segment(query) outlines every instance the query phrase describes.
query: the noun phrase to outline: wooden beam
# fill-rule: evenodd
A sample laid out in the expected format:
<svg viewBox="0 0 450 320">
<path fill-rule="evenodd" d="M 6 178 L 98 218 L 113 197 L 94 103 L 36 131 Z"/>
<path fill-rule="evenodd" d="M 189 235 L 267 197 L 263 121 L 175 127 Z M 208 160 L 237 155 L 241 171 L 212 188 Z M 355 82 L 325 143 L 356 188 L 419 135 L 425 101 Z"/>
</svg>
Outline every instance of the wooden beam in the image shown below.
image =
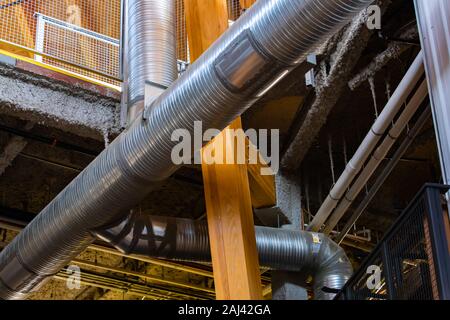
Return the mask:
<svg viewBox="0 0 450 320">
<path fill-rule="evenodd" d="M 189 42 L 190 53 L 192 62 L 196 60 L 203 52 L 207 50 L 210 46 L 228 27 L 228 20 L 227 5 L 225 0 L 211 0 L 207 1 L 197 0 L 185 0 L 185 8 L 187 31 Z"/>
<path fill-rule="evenodd" d="M 262 299 L 262 291 L 255 237 L 253 215 L 247 169 L 247 165 L 211 164 L 202 164 L 208 223 L 216 293 L 217 299 Z M 197 59 L 228 27 L 228 17 L 226 0 L 186 0 L 185 4 L 187 28 L 190 46 L 191 60 Z M 203 149 L 203 156 L 211 152 L 211 148 L 225 157 L 228 152 L 234 152 L 237 144 L 227 142 L 234 138 L 227 134 L 225 129 L 219 136 Z M 226 129 L 238 129 L 242 128 L 240 117 Z"/>
<path fill-rule="evenodd" d="M 240 299 L 262 299 L 262 291 L 254 229 L 254 225 L 250 189 L 246 165 L 213 164 L 213 165 L 202 164 L 210 241 L 217 298 L 229 300 Z M 222 157 L 226 160 L 226 155 L 232 153 L 236 154 L 237 144 L 232 143 L 233 135 L 223 132 L 204 149 L 204 156 L 214 150 L 216 156 L 223 150 Z M 226 129 L 235 130 L 243 128 L 239 117 Z"/>
<path fill-rule="evenodd" d="M 242 9 L 247 9 L 251 7 L 257 0 L 240 0 L 240 4 Z"/>
<path fill-rule="evenodd" d="M 249 178 L 250 187 L 252 203 L 253 207 L 258 209 L 275 206 L 276 202 L 275 180 L 273 175 L 261 175 L 261 169 L 269 166 L 260 160 L 259 160 L 257 164 L 248 164 L 247 166 Z M 256 149 L 256 148 L 248 139 L 247 141 L 249 148 Z"/>
</svg>

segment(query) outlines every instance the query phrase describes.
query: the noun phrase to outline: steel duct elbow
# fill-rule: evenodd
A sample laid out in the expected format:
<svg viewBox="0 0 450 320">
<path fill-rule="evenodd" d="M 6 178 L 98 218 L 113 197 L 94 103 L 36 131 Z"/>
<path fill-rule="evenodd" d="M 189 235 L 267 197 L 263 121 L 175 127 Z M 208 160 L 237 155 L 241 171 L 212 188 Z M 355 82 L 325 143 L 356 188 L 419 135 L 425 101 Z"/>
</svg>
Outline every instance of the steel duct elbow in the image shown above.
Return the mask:
<svg viewBox="0 0 450 320">
<path fill-rule="evenodd" d="M 352 276 L 353 270 L 352 266 L 343 249 L 324 234 L 311 232 L 280 229 L 261 227 L 255 227 L 257 246 L 261 265 L 278 270 L 300 272 L 306 276 L 313 276 L 314 299 L 319 300 L 332 300 L 336 294 L 331 291 L 340 290 Z"/>
<path fill-rule="evenodd" d="M 255 103 L 266 89 L 298 65 L 310 53 L 348 22 L 373 0 L 259 0 L 173 84 L 153 102 L 152 107 L 144 111 L 145 116 L 136 118 L 127 131 L 123 133 L 53 200 L 41 212 L 0 254 L 0 298 L 23 298 L 45 280 L 50 278 L 84 250 L 93 240 L 90 231 L 113 221 L 142 201 L 149 192 L 178 169 L 171 159 L 172 150 L 178 142 L 171 140 L 174 130 L 183 129 L 193 135 L 196 121 L 202 121 L 204 131 L 213 128 L 221 130 Z M 234 65 L 236 55 L 242 67 Z"/>
<path fill-rule="evenodd" d="M 261 266 L 277 270 L 301 272 L 304 276 L 313 276 L 314 282 L 314 297 L 318 300 L 330 300 L 336 295 L 323 288 L 340 290 L 352 275 L 352 267 L 343 249 L 323 234 L 263 227 L 255 227 L 257 247 Z M 104 228 L 99 229 L 92 232 L 94 236 L 110 244 L 123 253 L 143 255 L 154 258 L 158 258 L 192 262 L 211 262 L 207 223 L 193 220 L 132 214 L 130 216 Z"/>
</svg>

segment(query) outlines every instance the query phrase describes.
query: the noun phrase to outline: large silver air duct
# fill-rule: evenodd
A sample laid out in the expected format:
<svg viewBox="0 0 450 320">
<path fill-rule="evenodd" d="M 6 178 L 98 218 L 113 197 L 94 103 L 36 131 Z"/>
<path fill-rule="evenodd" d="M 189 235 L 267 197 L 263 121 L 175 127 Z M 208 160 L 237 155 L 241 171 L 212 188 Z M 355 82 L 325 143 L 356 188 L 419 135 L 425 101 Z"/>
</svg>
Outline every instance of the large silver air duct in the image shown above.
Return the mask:
<svg viewBox="0 0 450 320">
<path fill-rule="evenodd" d="M 302 273 L 305 277 L 313 276 L 314 284 L 314 298 L 318 300 L 331 300 L 335 295 L 329 289 L 341 289 L 352 275 L 352 266 L 343 249 L 323 234 L 308 232 L 262 227 L 256 226 L 255 230 L 257 247 L 261 266 L 284 271 L 293 271 Z M 158 258 L 192 262 L 211 262 L 207 222 L 175 218 L 150 216 L 138 214 L 130 214 L 130 216 L 99 230 L 92 231 L 94 235 L 100 239 L 112 245 L 120 251 L 126 254 L 135 254 Z"/>
<path fill-rule="evenodd" d="M 222 129 L 259 99 L 266 89 L 302 62 L 308 54 L 334 34 L 372 0 L 260 0 L 249 10 L 174 83 L 155 100 L 152 106 L 145 111 L 143 116 L 138 118 L 76 178 L 8 245 L 0 255 L 0 299 L 24 298 L 33 290 L 55 274 L 86 248 L 94 239 L 89 232 L 119 218 L 144 199 L 148 192 L 178 169 L 171 160 L 172 149 L 179 141 L 171 141 L 171 136 L 175 129 L 184 129 L 193 134 L 195 121 L 202 120 L 204 130 L 211 128 Z"/>
<path fill-rule="evenodd" d="M 127 58 L 128 62 L 128 104 L 129 120 L 135 119 L 144 107 L 145 83 L 148 82 L 153 86 L 165 88 L 169 87 L 178 77 L 177 66 L 176 41 L 176 11 L 175 0 L 127 0 L 127 12 L 128 20 L 127 24 L 128 50 Z"/>
</svg>

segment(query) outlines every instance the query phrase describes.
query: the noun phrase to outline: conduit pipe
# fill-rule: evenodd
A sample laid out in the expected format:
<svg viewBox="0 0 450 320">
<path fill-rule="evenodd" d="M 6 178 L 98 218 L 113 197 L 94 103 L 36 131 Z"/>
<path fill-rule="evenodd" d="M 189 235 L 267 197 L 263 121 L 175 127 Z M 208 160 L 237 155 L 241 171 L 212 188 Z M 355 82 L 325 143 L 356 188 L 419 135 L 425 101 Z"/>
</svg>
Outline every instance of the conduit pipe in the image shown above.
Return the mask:
<svg viewBox="0 0 450 320">
<path fill-rule="evenodd" d="M 431 117 L 431 107 L 429 104 L 413 127 L 408 133 L 400 146 L 384 168 L 382 173 L 378 177 L 368 192 L 365 198 L 353 212 L 352 215 L 335 239 L 340 245 L 353 226 L 373 199 L 386 180 L 394 169 L 403 156 L 426 123 Z"/>
<path fill-rule="evenodd" d="M 370 159 L 363 169 L 360 174 L 342 199 L 327 221 L 323 232 L 328 236 L 341 219 L 363 188 L 367 183 L 400 136 L 403 131 L 427 96 L 428 92 L 426 80 L 424 80 L 392 127 L 383 141 L 373 153 Z"/>
<path fill-rule="evenodd" d="M 262 227 L 256 226 L 255 230 L 257 247 L 261 266 L 278 270 L 300 272 L 306 277 L 313 276 L 314 282 L 314 298 L 318 300 L 330 300 L 334 298 L 335 294 L 323 288 L 340 290 L 352 275 L 352 266 L 343 249 L 327 237 L 322 234 L 300 231 Z M 93 234 L 125 254 L 135 254 L 158 258 L 192 262 L 211 262 L 207 222 L 175 218 L 150 216 L 138 214 L 132 214 L 107 227 L 94 231 Z"/>
<path fill-rule="evenodd" d="M 348 163 L 344 171 L 335 184 L 308 227 L 309 231 L 319 231 L 339 202 L 342 198 L 357 174 L 361 171 L 362 167 L 381 139 L 384 135 L 406 100 L 416 86 L 421 77 L 423 77 L 424 73 L 423 59 L 422 52 L 420 52 L 393 94 L 391 98 L 379 116 L 352 158 Z"/>
<path fill-rule="evenodd" d="M 203 130 L 211 128 L 222 130 L 232 121 L 257 101 L 266 89 L 301 63 L 306 57 L 368 5 L 372 0 L 260 0 L 237 21 L 179 78 L 153 102 L 152 107 L 143 111 L 143 115 L 137 119 L 45 208 L 0 254 L 0 299 L 22 299 L 50 278 L 79 254 L 94 240 L 90 231 L 114 221 L 142 201 L 149 192 L 174 173 L 178 168 L 171 159 L 172 149 L 180 142 L 171 140 L 172 133 L 180 128 L 193 135 L 195 121 L 202 120 Z M 201 146 L 195 146 L 193 151 L 197 151 Z"/>
</svg>

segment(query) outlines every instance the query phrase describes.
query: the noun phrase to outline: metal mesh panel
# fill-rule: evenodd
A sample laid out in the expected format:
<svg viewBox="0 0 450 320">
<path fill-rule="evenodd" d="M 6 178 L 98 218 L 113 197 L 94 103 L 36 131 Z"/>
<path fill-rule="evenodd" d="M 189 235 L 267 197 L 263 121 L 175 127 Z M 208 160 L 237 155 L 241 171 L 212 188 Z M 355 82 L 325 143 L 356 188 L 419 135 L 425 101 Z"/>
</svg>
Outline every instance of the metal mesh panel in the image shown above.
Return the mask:
<svg viewBox="0 0 450 320">
<path fill-rule="evenodd" d="M 184 5 L 184 0 L 176 0 L 176 12 L 177 16 L 176 20 L 177 26 L 177 55 L 179 60 L 186 62 L 190 62 L 188 44 L 188 40 L 186 28 L 186 19 Z"/>
<path fill-rule="evenodd" d="M 119 81 L 110 78 L 119 78 L 119 47 L 121 0 L 115 0 L 0 0 L 0 39 L 22 46 L 23 48 L 14 47 L 6 43 L 0 43 L 0 48 L 26 57 L 33 58 L 50 65 L 59 67 L 103 81 L 118 85 Z M 52 58 L 39 56 L 25 49 L 28 48 L 52 56 Z"/>
<path fill-rule="evenodd" d="M 115 85 L 120 85 L 119 51 L 121 0 L 0 0 L 0 39 L 21 46 L 16 47 L 4 42 L 0 42 L 0 48 L 23 56 L 36 59 L 47 64 L 61 68 Z M 184 0 L 176 0 L 177 24 L 177 51 L 180 73 L 185 69 L 190 61 L 189 55 L 184 6 Z M 240 0 L 227 0 L 227 8 L 230 21 L 235 21 L 241 14 Z M 26 48 L 45 54 L 47 56 L 39 56 Z M 43 16 L 49 18 L 41 20 Z"/>
<path fill-rule="evenodd" d="M 445 298 L 450 284 L 446 282 L 448 277 L 449 256 L 447 239 L 443 230 L 445 225 L 444 216 L 441 204 L 441 196 L 448 190 L 448 186 L 426 185 L 402 214 L 396 223 L 364 263 L 361 268 L 350 280 L 338 296 L 338 299 L 359 300 L 389 299 L 400 300 L 437 300 Z M 366 272 L 367 268 L 372 265 L 379 266 L 382 270 L 380 291 L 369 290 L 367 281 L 372 274 Z M 440 238 L 436 235 L 442 234 Z"/>
<path fill-rule="evenodd" d="M 227 0 L 227 4 L 228 14 L 229 20 L 234 21 L 238 19 L 240 17 L 241 13 L 241 8 L 240 1 L 238 0 Z"/>
<path fill-rule="evenodd" d="M 106 37 L 99 34 L 92 34 L 83 29 L 78 30 L 72 25 L 58 23 L 59 20 L 54 21 L 43 16 L 39 16 L 38 29 L 36 40 L 36 50 L 50 56 L 58 58 L 73 64 L 72 65 L 47 57 L 42 57 L 35 55 L 36 60 L 40 60 L 48 64 L 56 66 L 110 83 L 119 85 L 119 82 L 103 76 L 102 74 L 116 78 L 120 78 L 119 69 L 120 44 L 118 40 Z M 79 68 L 74 65 L 82 66 L 84 68 Z"/>
<path fill-rule="evenodd" d="M 392 274 L 393 295 L 398 299 L 405 300 L 429 300 L 437 298 L 439 296 L 433 296 L 432 287 L 433 280 L 430 273 L 430 264 L 432 261 L 432 253 L 427 252 L 427 244 L 430 240 L 425 238 L 425 229 L 427 227 L 424 202 L 422 198 L 412 209 L 410 213 L 399 228 L 390 238 L 386 243 L 387 249 L 387 257 Z"/>
<path fill-rule="evenodd" d="M 188 42 L 188 38 L 186 28 L 186 20 L 184 4 L 184 0 L 176 0 L 177 24 L 177 50 L 178 60 L 189 63 L 190 62 Z M 239 0 L 227 0 L 227 6 L 228 16 L 230 21 L 235 21 L 240 17 L 241 13 L 241 6 Z"/>
<path fill-rule="evenodd" d="M 34 14 L 36 11 L 38 6 L 36 1 L 24 0 L 0 0 L 0 38 L 30 48 L 34 48 L 35 36 L 35 23 Z M 1 44 L 0 49 L 11 49 L 5 44 Z M 25 54 L 29 56 L 29 54 L 18 49 L 16 53 Z"/>
<path fill-rule="evenodd" d="M 370 278 L 371 274 L 364 271 L 359 278 L 352 284 L 351 288 L 353 295 L 353 299 L 358 300 L 387 300 L 387 290 L 386 279 L 383 271 L 385 266 L 383 265 L 381 255 L 377 255 L 379 256 L 374 256 L 369 264 L 375 266 L 379 267 L 381 271 L 381 275 L 380 282 L 378 286 L 371 286 L 372 282 Z"/>
</svg>

